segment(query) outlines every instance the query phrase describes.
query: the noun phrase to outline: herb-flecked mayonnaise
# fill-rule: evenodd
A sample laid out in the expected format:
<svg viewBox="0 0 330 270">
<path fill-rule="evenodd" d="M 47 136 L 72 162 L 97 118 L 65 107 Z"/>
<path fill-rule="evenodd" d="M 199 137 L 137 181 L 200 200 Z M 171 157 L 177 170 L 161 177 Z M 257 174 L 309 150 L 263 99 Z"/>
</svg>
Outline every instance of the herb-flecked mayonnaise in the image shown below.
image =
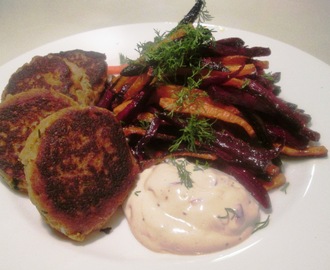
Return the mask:
<svg viewBox="0 0 330 270">
<path fill-rule="evenodd" d="M 188 189 L 181 183 L 176 166 L 170 162 L 156 165 L 142 172 L 136 186 L 123 206 L 124 212 L 134 236 L 146 247 L 157 252 L 180 254 L 203 254 L 222 250 L 238 244 L 247 238 L 253 231 L 256 224 L 260 219 L 260 209 L 258 204 L 245 188 L 232 177 L 218 170 L 210 168 L 196 170 L 196 164 L 187 163 L 186 168 L 190 173 L 194 186 Z"/>
</svg>

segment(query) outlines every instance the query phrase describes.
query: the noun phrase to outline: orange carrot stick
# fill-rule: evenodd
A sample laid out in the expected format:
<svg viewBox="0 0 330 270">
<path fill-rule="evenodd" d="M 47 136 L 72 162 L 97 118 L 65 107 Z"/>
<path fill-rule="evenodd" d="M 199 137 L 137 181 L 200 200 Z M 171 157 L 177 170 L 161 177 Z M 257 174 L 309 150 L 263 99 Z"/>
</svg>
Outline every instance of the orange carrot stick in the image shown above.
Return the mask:
<svg viewBox="0 0 330 270">
<path fill-rule="evenodd" d="M 282 173 L 276 174 L 278 175 L 273 176 L 270 182 L 264 182 L 263 185 L 266 189 L 268 191 L 278 188 L 282 186 L 286 183 L 286 179 L 284 174 Z"/>
<path fill-rule="evenodd" d="M 193 104 L 184 104 L 181 106 L 176 105 L 176 99 L 172 98 L 160 98 L 159 105 L 163 108 L 169 110 L 173 110 L 177 112 L 198 115 L 221 120 L 225 122 L 236 124 L 242 127 L 250 136 L 254 136 L 255 134 L 254 130 L 251 125 L 240 116 L 236 115 L 229 111 L 207 102 L 205 102 L 205 99 L 196 100 Z"/>
<path fill-rule="evenodd" d="M 243 69 L 241 65 L 232 65 L 226 66 L 230 71 L 231 72 L 237 72 L 239 69 L 239 73 L 236 75 L 237 77 L 244 76 L 252 74 L 256 72 L 256 68 L 254 64 L 247 64 L 243 66 Z"/>
<path fill-rule="evenodd" d="M 152 78 L 148 73 L 144 73 L 137 77 L 137 78 L 134 82 L 129 88 L 125 94 L 124 97 L 125 100 L 132 98 L 135 95 L 146 85 L 150 82 Z"/>
<path fill-rule="evenodd" d="M 120 65 L 108 66 L 107 71 L 108 74 L 117 75 L 115 74 L 120 74 L 120 73 L 124 68 L 128 66 L 128 64 L 124 64 Z"/>
<path fill-rule="evenodd" d="M 231 56 L 226 56 L 220 59 L 221 63 L 222 64 L 226 66 L 227 65 L 242 65 L 246 63 L 248 59 L 248 57 L 247 56 L 237 55 L 233 55 Z"/>
</svg>

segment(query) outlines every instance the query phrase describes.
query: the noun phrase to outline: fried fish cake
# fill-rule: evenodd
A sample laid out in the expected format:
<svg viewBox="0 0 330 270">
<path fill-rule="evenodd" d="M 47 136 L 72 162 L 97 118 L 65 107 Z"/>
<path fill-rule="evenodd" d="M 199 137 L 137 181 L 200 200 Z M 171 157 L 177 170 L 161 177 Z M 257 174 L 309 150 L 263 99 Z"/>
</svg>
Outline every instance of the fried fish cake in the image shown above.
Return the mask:
<svg viewBox="0 0 330 270">
<path fill-rule="evenodd" d="M 82 106 L 63 109 L 42 120 L 28 139 L 25 147 L 21 153 L 20 158 L 25 166 L 25 172 L 27 180 L 29 197 L 50 226 L 73 240 L 82 241 L 90 233 L 101 228 L 109 219 L 123 202 L 134 184 L 139 168 L 130 151 L 120 124 L 110 111 L 94 106 L 90 107 Z"/>
<path fill-rule="evenodd" d="M 22 163 L 19 161 L 18 156 L 25 144 L 26 140 L 36 126 L 39 124 L 40 120 L 57 111 L 66 107 L 78 105 L 76 102 L 66 96 L 56 92 L 45 90 L 35 89 L 28 92 L 24 92 L 13 96 L 0 104 L 0 172 L 5 180 L 11 188 L 21 191 L 26 192 L 26 182 Z"/>
<path fill-rule="evenodd" d="M 107 72 L 106 55 L 97 52 L 78 50 L 65 51 L 67 52 L 53 53 L 43 56 L 34 56 L 30 62 L 25 64 L 16 71 L 11 77 L 2 94 L 2 101 L 9 95 L 14 95 L 21 92 L 28 91 L 35 88 L 42 89 L 54 90 L 66 95 L 83 105 L 93 105 L 98 101 L 107 81 Z"/>
<path fill-rule="evenodd" d="M 13 95 L 33 89 L 40 89 L 53 90 L 58 91 L 66 95 L 68 95 L 73 84 L 71 76 L 71 71 L 65 61 L 59 57 L 51 55 L 45 56 L 37 56 L 33 57 L 31 61 L 25 64 L 21 67 L 10 77 L 9 81 L 2 94 L 2 100 L 4 100 L 7 95 Z"/>
<path fill-rule="evenodd" d="M 73 72 L 76 77 L 74 81 L 80 82 L 82 89 L 87 92 L 89 88 L 90 90 L 88 95 L 84 95 L 89 99 L 82 103 L 88 105 L 95 105 L 104 89 L 106 83 L 107 77 L 107 65 L 105 61 L 106 59 L 105 55 L 97 52 L 91 51 L 85 51 L 76 49 L 78 50 L 65 51 L 55 54 L 66 60 L 66 62 Z M 83 98 L 84 94 L 82 94 L 81 100 L 85 99 Z"/>
</svg>

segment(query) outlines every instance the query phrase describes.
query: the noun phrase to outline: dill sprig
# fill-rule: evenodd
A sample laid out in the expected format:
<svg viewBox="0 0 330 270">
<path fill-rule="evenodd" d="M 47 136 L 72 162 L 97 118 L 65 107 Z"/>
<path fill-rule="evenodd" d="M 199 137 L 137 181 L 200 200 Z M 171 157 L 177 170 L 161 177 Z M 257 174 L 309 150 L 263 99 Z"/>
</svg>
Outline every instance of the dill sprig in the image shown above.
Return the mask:
<svg viewBox="0 0 330 270">
<path fill-rule="evenodd" d="M 235 209 L 231 208 L 225 208 L 226 214 L 227 215 L 222 216 L 218 215 L 217 217 L 220 219 L 226 219 L 231 220 L 235 218 L 236 216 L 237 218 L 237 213 Z"/>
<path fill-rule="evenodd" d="M 191 172 L 188 171 L 186 167 L 188 164 L 188 162 L 184 159 L 180 159 L 174 160 L 176 159 L 171 159 L 172 164 L 175 166 L 176 166 L 181 183 L 182 184 L 188 189 L 193 187 L 193 181 L 191 177 Z"/>
<path fill-rule="evenodd" d="M 139 121 L 138 122 L 138 126 L 145 130 L 147 130 L 149 128 L 150 124 L 150 122 L 145 120 L 141 120 Z"/>
<path fill-rule="evenodd" d="M 197 92 L 192 90 L 197 89 L 202 82 L 203 78 L 200 76 L 200 78 L 196 80 L 195 77 L 196 75 L 200 75 L 200 71 L 203 69 L 201 68 L 196 68 L 192 71 L 194 72 L 192 76 L 188 77 L 187 80 L 186 87 L 182 87 L 180 91 L 178 91 L 175 95 L 176 99 L 175 103 L 178 108 L 182 108 L 184 105 L 188 105 L 188 106 L 194 103 L 197 104 L 196 102 L 200 102 L 202 101 L 197 98 L 205 97 L 209 96 L 208 95 L 207 92 L 203 91 L 204 92 Z M 203 108 L 202 104 L 199 104 L 201 109 Z"/>
<path fill-rule="evenodd" d="M 168 149 L 172 152 L 178 150 L 183 143 L 189 151 L 196 152 L 197 148 L 196 145 L 197 143 L 208 144 L 215 140 L 215 135 L 213 127 L 212 129 L 212 124 L 209 119 L 200 118 L 196 115 L 192 115 L 188 120 L 186 124 L 180 131 L 183 134 L 179 138 L 178 137 Z"/>
<path fill-rule="evenodd" d="M 175 76 L 179 68 L 191 68 L 193 75 L 195 69 L 200 70 L 201 50 L 204 47 L 210 46 L 214 41 L 212 31 L 199 24 L 195 27 L 190 24 L 180 25 L 180 27 L 174 33 L 170 32 L 166 34 L 162 34 L 158 31 L 156 31 L 156 36 L 153 42 L 140 43 L 137 50 L 140 54 L 140 57 L 148 64 L 153 68 L 153 73 L 159 82 L 166 82 L 166 78 L 170 76 Z"/>
<path fill-rule="evenodd" d="M 208 96 L 206 92 L 195 92 L 191 90 L 194 90 L 187 87 L 182 87 L 181 90 L 176 93 L 175 94 L 175 99 L 176 99 L 175 103 L 176 107 L 180 109 L 184 107 L 183 106 L 187 105 L 188 106 L 195 103 L 196 104 L 197 102 L 201 103 L 201 100 L 197 100 L 199 99 L 197 98 L 206 97 Z M 199 107 L 202 109 L 202 106 Z"/>
<path fill-rule="evenodd" d="M 206 8 L 206 1 L 203 1 L 203 5 L 201 9 L 201 11 L 198 18 L 198 23 L 203 23 L 207 21 L 211 21 L 213 18 L 209 12 Z"/>
<path fill-rule="evenodd" d="M 139 190 L 135 191 L 134 194 L 136 196 L 140 196 L 138 195 L 142 192 Z"/>
<path fill-rule="evenodd" d="M 195 161 L 194 170 L 195 171 L 203 171 L 208 168 L 210 167 L 210 164 L 205 160 L 202 164 L 198 159 Z"/>
<path fill-rule="evenodd" d="M 270 215 L 268 215 L 267 219 L 263 221 L 261 221 L 256 224 L 254 229 L 252 233 L 255 233 L 257 231 L 265 228 L 269 225 L 270 221 Z"/>
</svg>

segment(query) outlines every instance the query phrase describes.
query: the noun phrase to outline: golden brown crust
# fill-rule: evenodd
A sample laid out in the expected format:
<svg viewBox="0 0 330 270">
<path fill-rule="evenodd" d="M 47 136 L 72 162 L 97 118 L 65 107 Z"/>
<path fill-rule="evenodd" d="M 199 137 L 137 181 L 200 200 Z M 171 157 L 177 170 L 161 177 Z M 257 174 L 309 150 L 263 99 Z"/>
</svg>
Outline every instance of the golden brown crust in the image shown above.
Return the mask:
<svg viewBox="0 0 330 270">
<path fill-rule="evenodd" d="M 107 76 L 107 65 L 105 61 L 106 57 L 105 55 L 97 52 L 92 51 L 74 50 L 72 51 L 67 51 L 61 52 L 57 55 L 73 63 L 83 70 L 87 77 L 91 88 L 98 94 L 104 90 L 104 86 L 106 82 Z M 91 105 L 93 104 L 88 104 Z"/>
<path fill-rule="evenodd" d="M 74 240 L 81 241 L 91 232 L 101 228 L 123 202 L 135 182 L 135 178 L 138 172 L 138 167 L 129 149 L 120 125 L 110 111 L 96 107 L 71 107 L 60 111 L 43 120 L 30 136 L 26 145 L 20 156 L 22 162 L 26 165 L 25 169 L 28 185 L 29 196 L 45 219 L 52 227 Z"/>
<path fill-rule="evenodd" d="M 53 90 L 58 91 L 66 95 L 68 95 L 73 84 L 71 77 L 71 72 L 64 60 L 59 57 L 52 55 L 48 55 L 46 56 L 37 56 L 33 57 L 30 63 L 26 63 L 15 72 L 11 77 L 9 81 L 2 94 L 2 100 L 4 100 L 7 95 L 13 95 L 33 89 L 42 89 Z"/>
<path fill-rule="evenodd" d="M 66 107 L 77 105 L 74 101 L 64 95 L 52 91 L 35 89 L 31 91 L 18 94 L 8 99 L 0 104 L 0 170 L 5 180 L 11 188 L 21 191 L 26 192 L 26 184 L 22 162 L 19 161 L 18 156 L 20 152 L 23 148 L 28 137 L 40 120 L 56 111 Z"/>
<path fill-rule="evenodd" d="M 35 56 L 30 62 L 25 64 L 16 71 L 11 77 L 2 94 L 2 101 L 9 95 L 14 95 L 21 92 L 28 91 L 35 88 L 42 89 L 54 90 L 68 96 L 83 105 L 94 105 L 98 100 L 105 86 L 107 78 L 107 65 L 105 61 L 106 57 L 105 55 L 97 52 L 78 50 L 65 51 L 67 52 L 53 53 L 43 56 Z"/>
</svg>

